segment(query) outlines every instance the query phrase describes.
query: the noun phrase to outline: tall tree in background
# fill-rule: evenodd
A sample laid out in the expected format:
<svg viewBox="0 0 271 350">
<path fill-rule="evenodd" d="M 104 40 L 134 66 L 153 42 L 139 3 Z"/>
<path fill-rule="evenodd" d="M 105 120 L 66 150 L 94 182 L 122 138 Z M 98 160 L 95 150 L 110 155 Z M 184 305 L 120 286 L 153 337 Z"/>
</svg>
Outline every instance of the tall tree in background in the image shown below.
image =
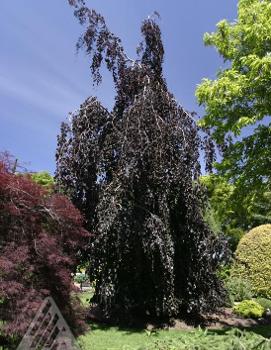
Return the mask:
<svg viewBox="0 0 271 350">
<path fill-rule="evenodd" d="M 216 80 L 204 79 L 197 89 L 198 100 L 205 108 L 206 113 L 201 122 L 202 126 L 211 128 L 212 135 L 222 151 L 222 161 L 216 165 L 219 174 L 235 185 L 233 197 L 237 209 L 242 206 L 247 209 L 244 216 L 249 217 L 253 211 L 258 212 L 261 206 L 261 220 L 269 220 L 270 206 L 263 210 L 264 199 L 270 197 L 271 185 L 271 126 L 270 122 L 271 108 L 271 6 L 270 0 L 239 0 L 238 11 L 238 18 L 236 22 L 230 23 L 225 20 L 218 23 L 216 33 L 207 33 L 204 38 L 205 44 L 215 46 L 227 64 L 225 68 L 218 73 Z M 243 223 L 243 228 L 248 228 L 254 225 L 252 221 Z"/>
<path fill-rule="evenodd" d="M 230 245 L 234 251 L 239 241 L 243 234 L 247 232 L 249 228 L 258 226 L 266 223 L 271 222 L 271 192 L 265 191 L 256 193 L 252 190 L 252 194 L 248 192 L 245 196 L 238 197 L 240 190 L 236 184 L 230 182 L 227 177 L 213 173 L 201 177 L 201 182 L 206 188 L 206 193 L 209 200 L 209 205 L 205 207 L 204 216 L 211 230 L 218 235 L 225 235 L 229 240 Z"/>
<path fill-rule="evenodd" d="M 78 47 L 85 47 L 91 59 L 91 71 L 95 82 L 101 82 L 100 68 L 103 61 L 112 74 L 116 90 L 115 106 L 110 113 L 94 98 L 88 98 L 71 118 L 71 122 L 62 124 L 61 134 L 58 139 L 56 180 L 60 188 L 70 196 L 75 204 L 81 209 L 88 220 L 88 226 L 95 234 L 95 239 L 91 242 L 90 261 L 90 273 L 96 281 L 95 300 L 108 317 L 144 316 L 161 317 L 182 316 L 197 317 L 201 312 L 213 310 L 220 304 L 224 293 L 216 274 L 218 255 L 215 238 L 203 221 L 200 204 L 201 192 L 198 180 L 200 172 L 199 155 L 200 140 L 197 126 L 189 114 L 180 107 L 168 90 L 162 71 L 164 51 L 159 27 L 153 16 L 144 21 L 141 28 L 143 40 L 138 49 L 138 59 L 133 61 L 125 55 L 120 39 L 110 32 L 102 16 L 84 6 L 83 2 L 69 1 L 75 8 L 75 15 L 87 28 L 78 43 Z"/>
</svg>

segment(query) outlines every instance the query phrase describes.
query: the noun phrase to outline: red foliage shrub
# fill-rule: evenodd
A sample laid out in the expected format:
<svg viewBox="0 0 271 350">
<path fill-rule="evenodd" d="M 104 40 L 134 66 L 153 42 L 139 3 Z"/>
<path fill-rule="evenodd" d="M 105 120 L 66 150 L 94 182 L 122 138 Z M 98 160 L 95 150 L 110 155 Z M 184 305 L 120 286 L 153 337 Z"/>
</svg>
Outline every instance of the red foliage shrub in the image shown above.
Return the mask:
<svg viewBox="0 0 271 350">
<path fill-rule="evenodd" d="M 75 332 L 82 330 L 84 325 L 79 303 L 72 296 L 73 287 L 72 280 L 72 273 L 79 261 L 79 255 L 80 247 L 84 246 L 90 234 L 82 228 L 83 221 L 79 212 L 65 196 L 57 194 L 51 194 L 25 176 L 16 175 L 11 172 L 6 158 L 4 162 L 0 161 L 0 320 L 4 321 L 0 330 L 0 337 L 7 340 L 14 336 L 18 340 L 25 332 L 44 298 L 50 295 L 55 300 L 64 317 Z"/>
</svg>

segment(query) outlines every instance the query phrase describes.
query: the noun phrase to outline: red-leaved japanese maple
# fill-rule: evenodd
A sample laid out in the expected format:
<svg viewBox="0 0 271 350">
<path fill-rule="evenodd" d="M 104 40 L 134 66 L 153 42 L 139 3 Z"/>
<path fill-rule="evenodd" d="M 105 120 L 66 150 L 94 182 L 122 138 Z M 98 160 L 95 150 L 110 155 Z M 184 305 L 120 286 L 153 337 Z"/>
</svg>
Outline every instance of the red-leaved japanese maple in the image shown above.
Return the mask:
<svg viewBox="0 0 271 350">
<path fill-rule="evenodd" d="M 58 194 L 52 194 L 32 181 L 30 177 L 13 174 L 6 159 L 0 162 L 0 343 L 8 342 L 12 339 L 19 340 L 24 333 L 33 318 L 43 299 L 47 296 L 53 297 L 66 320 L 76 333 L 84 328 L 83 316 L 78 302 L 73 296 L 72 273 L 78 264 L 80 247 L 84 246 L 90 234 L 82 228 L 83 221 L 79 212 L 65 196 Z"/>
</svg>

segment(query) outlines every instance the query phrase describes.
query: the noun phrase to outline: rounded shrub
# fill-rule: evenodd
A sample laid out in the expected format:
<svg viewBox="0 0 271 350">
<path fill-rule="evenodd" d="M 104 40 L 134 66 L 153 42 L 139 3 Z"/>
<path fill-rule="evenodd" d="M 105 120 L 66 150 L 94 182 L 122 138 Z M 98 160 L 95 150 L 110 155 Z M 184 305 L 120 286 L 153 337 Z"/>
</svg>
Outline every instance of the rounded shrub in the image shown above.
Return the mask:
<svg viewBox="0 0 271 350">
<path fill-rule="evenodd" d="M 271 224 L 267 224 L 256 227 L 246 234 L 239 242 L 236 252 L 236 261 L 233 268 L 232 275 L 243 278 L 249 282 L 251 286 L 253 295 L 260 297 L 271 298 Z"/>
<path fill-rule="evenodd" d="M 262 317 L 263 314 L 265 310 L 264 309 L 260 304 L 253 300 L 245 300 L 237 304 L 233 307 L 233 310 L 235 313 L 244 317 L 258 318 Z"/>
</svg>

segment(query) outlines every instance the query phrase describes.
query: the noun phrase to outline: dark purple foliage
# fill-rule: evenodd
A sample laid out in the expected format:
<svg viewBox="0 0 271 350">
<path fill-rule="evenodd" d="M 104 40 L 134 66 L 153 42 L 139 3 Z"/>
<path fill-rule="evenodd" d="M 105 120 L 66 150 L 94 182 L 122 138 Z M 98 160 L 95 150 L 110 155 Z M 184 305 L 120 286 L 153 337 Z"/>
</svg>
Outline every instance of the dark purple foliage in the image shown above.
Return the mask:
<svg viewBox="0 0 271 350">
<path fill-rule="evenodd" d="M 127 58 L 119 40 L 108 29 L 102 16 L 74 1 L 78 6 L 75 13 L 81 24 L 86 25 L 86 31 L 78 45 L 84 46 L 91 59 L 91 69 L 94 81 L 100 82 L 100 68 L 103 60 L 114 77 L 116 91 L 116 102 L 112 112 L 107 111 L 93 96 L 85 101 L 77 112 L 72 115 L 71 123 L 63 123 L 60 135 L 58 139 L 56 180 L 60 188 L 69 195 L 75 205 L 82 210 L 88 221 L 87 226 L 94 234 L 90 254 L 90 274 L 96 281 L 95 301 L 109 317 L 123 319 L 136 315 L 162 318 L 175 317 L 196 317 L 200 314 L 215 309 L 223 298 L 223 291 L 215 272 L 218 263 L 216 239 L 203 221 L 201 206 L 201 190 L 198 179 L 200 174 L 199 151 L 201 144 L 197 126 L 192 118 L 177 102 L 169 91 L 162 73 L 162 67 L 164 51 L 159 27 L 152 16 L 144 21 L 141 28 L 143 40 L 138 49 L 139 59 L 134 61 Z"/>
<path fill-rule="evenodd" d="M 10 172 L 7 158 L 5 162 L 0 162 L 0 271 L 0 320 L 4 322 L 0 330 L 1 337 L 7 342 L 13 337 L 16 343 L 25 332 L 44 298 L 48 296 L 53 297 L 67 321 L 76 333 L 80 331 L 84 325 L 83 320 L 83 315 L 78 302 L 72 296 L 73 287 L 72 280 L 72 275 L 79 261 L 78 251 L 81 246 L 85 245 L 90 236 L 88 232 L 82 228 L 83 221 L 80 213 L 65 196 L 57 194 L 51 194 L 35 183 L 25 175 L 16 175 Z"/>
</svg>

